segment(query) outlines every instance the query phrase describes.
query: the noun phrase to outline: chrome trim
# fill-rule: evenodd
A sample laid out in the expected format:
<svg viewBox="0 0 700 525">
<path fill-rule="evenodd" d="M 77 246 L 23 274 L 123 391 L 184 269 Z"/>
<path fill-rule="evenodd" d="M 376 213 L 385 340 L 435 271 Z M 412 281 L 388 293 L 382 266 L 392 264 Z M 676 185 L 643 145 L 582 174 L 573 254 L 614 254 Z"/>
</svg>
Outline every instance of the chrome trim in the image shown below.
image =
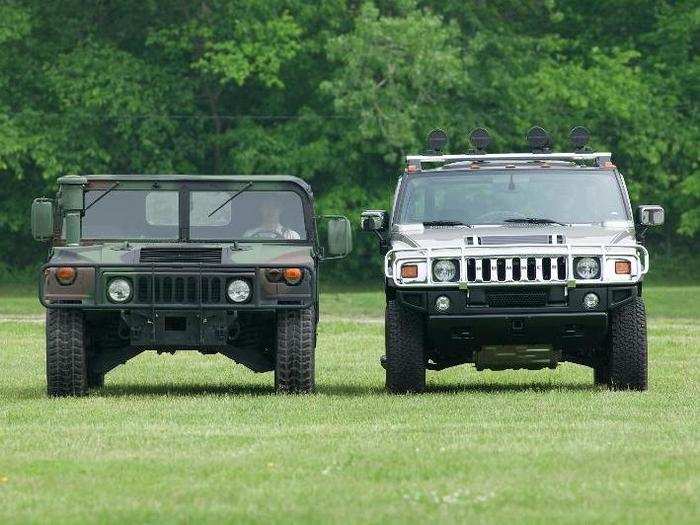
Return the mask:
<svg viewBox="0 0 700 525">
<path fill-rule="evenodd" d="M 520 286 L 554 284 L 572 287 L 578 284 L 620 284 L 637 282 L 649 271 L 649 254 L 645 247 L 639 244 L 626 246 L 612 245 L 588 244 L 533 245 L 511 244 L 512 245 L 468 246 L 455 246 L 435 248 L 404 248 L 391 250 L 386 254 L 384 264 L 386 277 L 393 280 L 398 287 L 409 287 L 416 288 L 436 286 L 465 288 L 484 286 Z M 432 268 L 434 261 L 444 258 L 458 259 L 460 263 L 459 272 L 459 280 L 454 282 L 441 282 L 433 279 Z M 573 265 L 575 257 L 599 257 L 601 263 L 600 278 L 586 280 L 575 278 Z M 427 263 L 427 276 L 425 282 L 402 279 L 400 275 L 400 265 L 407 263 Z M 626 259 L 632 262 L 632 273 L 629 277 L 617 276 L 608 267 L 607 263 L 618 259 Z M 528 259 L 534 259 L 535 267 L 535 276 L 532 280 L 527 276 Z M 516 280 L 513 275 L 513 259 L 520 259 L 520 279 Z M 543 261 L 546 257 L 550 259 L 550 279 L 544 279 Z M 467 274 L 467 264 L 470 259 L 474 259 L 475 277 L 470 280 Z M 498 279 L 498 259 L 504 259 L 505 271 L 503 280 Z M 565 258 L 565 273 L 562 279 L 558 272 L 558 260 L 561 256 Z M 487 258 L 489 262 L 490 274 L 488 281 L 485 279 L 484 262 Z"/>
</svg>

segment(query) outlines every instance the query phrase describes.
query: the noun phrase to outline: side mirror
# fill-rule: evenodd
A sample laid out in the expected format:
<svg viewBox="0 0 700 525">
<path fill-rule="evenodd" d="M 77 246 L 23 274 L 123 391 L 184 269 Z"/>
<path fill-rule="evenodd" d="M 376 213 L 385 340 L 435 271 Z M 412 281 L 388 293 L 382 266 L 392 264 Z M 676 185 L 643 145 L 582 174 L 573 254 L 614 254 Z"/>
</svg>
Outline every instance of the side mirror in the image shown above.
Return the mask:
<svg viewBox="0 0 700 525">
<path fill-rule="evenodd" d="M 327 249 L 323 259 L 329 259 L 342 258 L 348 255 L 352 249 L 352 233 L 350 221 L 346 217 L 340 216 L 323 216 L 327 221 Z"/>
<path fill-rule="evenodd" d="M 31 211 L 31 226 L 33 238 L 38 241 L 44 242 L 49 240 L 53 237 L 54 225 L 54 218 L 53 203 L 50 199 L 44 198 L 38 198 L 33 201 Z"/>
<path fill-rule="evenodd" d="M 361 213 L 361 230 L 367 232 L 373 232 L 380 231 L 386 228 L 388 220 L 388 215 L 386 211 L 382 210 L 367 210 Z"/>
<path fill-rule="evenodd" d="M 665 213 L 664 208 L 658 205 L 642 205 L 637 208 L 638 221 L 640 225 L 647 226 L 656 226 L 664 224 L 665 220 Z"/>
</svg>

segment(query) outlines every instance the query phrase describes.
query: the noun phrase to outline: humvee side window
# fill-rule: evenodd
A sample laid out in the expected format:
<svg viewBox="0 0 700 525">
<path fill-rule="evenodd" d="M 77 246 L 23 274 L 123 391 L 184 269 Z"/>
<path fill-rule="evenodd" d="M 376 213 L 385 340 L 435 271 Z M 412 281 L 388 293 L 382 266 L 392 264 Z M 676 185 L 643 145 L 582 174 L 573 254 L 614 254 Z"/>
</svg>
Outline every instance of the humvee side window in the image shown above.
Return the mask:
<svg viewBox="0 0 700 525">
<path fill-rule="evenodd" d="M 177 191 L 114 190 L 98 201 L 96 200 L 105 190 L 90 190 L 85 192 L 85 203 L 86 209 L 82 224 L 82 237 L 88 239 L 124 239 L 177 240 L 179 235 L 178 226 L 179 207 Z M 95 201 L 95 206 L 89 205 Z"/>
<path fill-rule="evenodd" d="M 307 240 L 307 235 L 302 200 L 296 192 L 283 190 L 262 191 L 247 190 L 239 194 L 232 200 L 216 211 L 219 206 L 236 193 L 235 191 L 190 191 L 190 239 L 195 240 Z"/>
</svg>

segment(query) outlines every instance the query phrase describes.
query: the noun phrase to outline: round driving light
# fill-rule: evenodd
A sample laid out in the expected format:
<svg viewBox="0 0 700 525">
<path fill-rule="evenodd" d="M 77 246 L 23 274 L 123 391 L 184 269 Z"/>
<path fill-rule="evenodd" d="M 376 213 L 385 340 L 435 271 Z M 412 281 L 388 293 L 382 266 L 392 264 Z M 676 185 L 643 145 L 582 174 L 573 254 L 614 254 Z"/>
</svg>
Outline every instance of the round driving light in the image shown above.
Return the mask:
<svg viewBox="0 0 700 525">
<path fill-rule="evenodd" d="M 588 257 L 583 257 L 576 260 L 575 266 L 575 270 L 578 277 L 582 279 L 594 279 L 599 276 L 600 266 L 599 262 L 596 258 Z"/>
<path fill-rule="evenodd" d="M 584 296 L 583 300 L 583 304 L 584 308 L 589 309 L 593 309 L 597 307 L 599 303 L 599 298 L 597 294 L 593 293 L 589 293 Z"/>
<path fill-rule="evenodd" d="M 440 296 L 436 299 L 435 304 L 436 311 L 437 310 L 443 312 L 448 310 L 449 309 L 451 304 L 450 299 L 446 296 Z"/>
<path fill-rule="evenodd" d="M 230 282 L 227 288 L 227 294 L 229 298 L 232 302 L 238 303 L 242 303 L 246 301 L 250 298 L 251 292 L 250 286 L 246 280 L 240 279 L 235 279 Z"/>
<path fill-rule="evenodd" d="M 110 300 L 115 303 L 124 303 L 130 300 L 132 295 L 132 288 L 131 284 L 127 279 L 121 278 L 115 278 L 109 282 L 107 290 L 107 295 Z"/>
<path fill-rule="evenodd" d="M 444 260 L 440 260 L 435 263 L 433 267 L 433 273 L 435 280 L 442 282 L 446 282 L 453 281 L 456 275 L 457 269 L 455 262 L 451 260 L 446 259 Z"/>
</svg>

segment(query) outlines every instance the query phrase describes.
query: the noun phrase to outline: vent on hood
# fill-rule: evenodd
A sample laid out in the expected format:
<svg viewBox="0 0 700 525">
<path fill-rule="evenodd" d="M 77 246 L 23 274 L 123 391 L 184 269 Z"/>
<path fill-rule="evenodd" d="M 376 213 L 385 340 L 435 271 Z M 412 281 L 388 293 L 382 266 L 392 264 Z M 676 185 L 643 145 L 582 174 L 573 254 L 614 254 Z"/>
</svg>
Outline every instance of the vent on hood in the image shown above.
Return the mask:
<svg viewBox="0 0 700 525">
<path fill-rule="evenodd" d="M 466 245 L 472 245 L 476 244 L 481 245 L 511 245 L 552 244 L 565 244 L 565 239 L 563 235 L 492 235 L 494 236 L 466 237 Z"/>
<path fill-rule="evenodd" d="M 145 263 L 203 263 L 220 264 L 222 251 L 221 248 L 142 248 L 140 252 L 140 262 Z"/>
</svg>

